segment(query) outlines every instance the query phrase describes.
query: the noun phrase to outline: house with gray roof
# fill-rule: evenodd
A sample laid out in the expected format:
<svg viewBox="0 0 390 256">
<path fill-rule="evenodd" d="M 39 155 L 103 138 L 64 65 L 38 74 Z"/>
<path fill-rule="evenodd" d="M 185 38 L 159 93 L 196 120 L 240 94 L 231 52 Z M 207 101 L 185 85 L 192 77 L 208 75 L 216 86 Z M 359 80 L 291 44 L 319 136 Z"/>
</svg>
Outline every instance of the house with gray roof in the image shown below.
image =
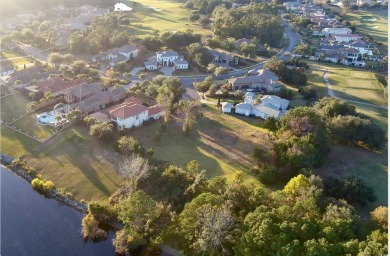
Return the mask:
<svg viewBox="0 0 390 256">
<path fill-rule="evenodd" d="M 213 61 L 216 63 L 225 63 L 230 66 L 238 65 L 239 61 L 239 58 L 240 57 L 229 54 L 212 49 L 209 50 L 213 57 Z"/>
<path fill-rule="evenodd" d="M 271 71 L 267 70 L 261 70 L 257 76 L 251 76 L 234 78 L 228 79 L 228 81 L 231 85 L 233 90 L 252 89 L 256 89 L 261 90 L 267 92 L 278 92 L 281 88 L 281 84 L 277 82 L 279 79 L 277 75 Z"/>
<path fill-rule="evenodd" d="M 147 61 L 145 62 L 144 63 L 145 68 L 148 70 L 157 70 L 158 66 L 157 57 L 155 56 L 150 56 L 152 57 L 148 57 Z"/>
</svg>

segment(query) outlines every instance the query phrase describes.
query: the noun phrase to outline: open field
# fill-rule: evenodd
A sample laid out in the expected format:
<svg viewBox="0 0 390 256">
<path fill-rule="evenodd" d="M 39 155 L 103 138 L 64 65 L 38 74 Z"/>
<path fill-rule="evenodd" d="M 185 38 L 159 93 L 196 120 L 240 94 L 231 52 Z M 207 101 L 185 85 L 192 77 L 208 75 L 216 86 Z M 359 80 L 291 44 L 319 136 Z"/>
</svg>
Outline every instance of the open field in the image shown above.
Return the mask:
<svg viewBox="0 0 390 256">
<path fill-rule="evenodd" d="M 153 136 L 158 130 L 161 124 L 161 121 L 148 125 L 130 132 L 130 135 L 136 138 L 147 148 L 153 147 L 155 151 L 154 156 L 155 158 L 168 161 L 179 166 L 184 166 L 189 160 L 197 160 L 200 164 L 200 168 L 207 170 L 207 176 L 211 177 L 219 175 L 225 176 L 229 180 L 233 179 L 233 174 L 237 171 L 243 171 L 249 179 L 257 182 L 249 173 L 249 168 L 251 164 L 251 153 L 256 145 L 268 148 L 271 148 L 271 142 L 268 140 L 266 131 L 258 127 L 257 119 L 253 119 L 252 123 L 248 123 L 237 115 L 223 115 L 212 106 L 203 106 L 203 117 L 199 119 L 192 129 L 189 135 L 185 136 L 181 129 L 181 124 L 173 121 L 168 126 L 162 133 L 161 139 L 158 143 L 153 140 Z"/>
<path fill-rule="evenodd" d="M 356 23 L 357 27 L 357 34 L 363 34 L 372 36 L 376 41 L 383 44 L 383 49 L 387 55 L 388 37 L 388 10 L 377 9 L 375 10 L 361 10 L 349 11 L 347 17 L 351 23 Z"/>
<path fill-rule="evenodd" d="M 132 35 L 141 37 L 153 34 L 153 32 L 157 30 L 161 33 L 169 31 L 176 31 L 190 29 L 194 31 L 194 33 L 207 34 L 211 34 L 211 30 L 203 29 L 201 26 L 194 22 L 188 21 L 191 14 L 191 10 L 185 9 L 181 6 L 184 4 L 169 0 L 135 0 L 133 1 L 126 1 L 125 3 L 132 7 L 133 11 L 131 12 L 132 20 L 130 25 L 126 26 L 122 26 L 123 29 L 128 31 Z"/>
<path fill-rule="evenodd" d="M 0 64 L 3 68 L 16 66 L 20 66 L 26 64 L 27 66 L 27 64 L 31 66 L 31 62 L 30 59 L 23 54 L 18 53 L 14 51 L 8 50 L 2 50 L 1 53 L 1 60 Z"/>
</svg>

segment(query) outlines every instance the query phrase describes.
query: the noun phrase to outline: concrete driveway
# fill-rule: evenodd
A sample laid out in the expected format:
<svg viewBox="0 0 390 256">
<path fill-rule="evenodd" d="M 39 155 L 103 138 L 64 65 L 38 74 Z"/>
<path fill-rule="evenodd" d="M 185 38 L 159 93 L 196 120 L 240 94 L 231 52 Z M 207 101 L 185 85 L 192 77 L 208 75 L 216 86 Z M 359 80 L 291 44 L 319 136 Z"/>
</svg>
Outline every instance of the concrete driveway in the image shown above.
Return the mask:
<svg viewBox="0 0 390 256">
<path fill-rule="evenodd" d="M 173 67 L 165 67 L 167 66 L 163 67 L 159 70 L 166 76 L 171 76 L 173 71 L 174 71 Z"/>
<path fill-rule="evenodd" d="M 143 67 L 134 67 L 130 72 L 130 73 L 132 77 L 136 77 L 138 72 L 141 71 L 145 70 L 145 68 Z"/>
</svg>

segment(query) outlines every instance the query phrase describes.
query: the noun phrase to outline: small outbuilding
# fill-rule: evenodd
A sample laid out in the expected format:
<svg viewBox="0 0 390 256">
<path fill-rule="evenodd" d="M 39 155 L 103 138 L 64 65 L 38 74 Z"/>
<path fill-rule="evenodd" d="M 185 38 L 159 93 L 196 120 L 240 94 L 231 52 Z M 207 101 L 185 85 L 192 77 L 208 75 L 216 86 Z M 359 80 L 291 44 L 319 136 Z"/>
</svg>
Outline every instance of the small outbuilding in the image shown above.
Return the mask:
<svg viewBox="0 0 390 256">
<path fill-rule="evenodd" d="M 225 102 L 221 103 L 222 107 L 221 108 L 223 113 L 231 113 L 232 107 L 233 109 L 233 104 L 229 102 Z"/>
</svg>

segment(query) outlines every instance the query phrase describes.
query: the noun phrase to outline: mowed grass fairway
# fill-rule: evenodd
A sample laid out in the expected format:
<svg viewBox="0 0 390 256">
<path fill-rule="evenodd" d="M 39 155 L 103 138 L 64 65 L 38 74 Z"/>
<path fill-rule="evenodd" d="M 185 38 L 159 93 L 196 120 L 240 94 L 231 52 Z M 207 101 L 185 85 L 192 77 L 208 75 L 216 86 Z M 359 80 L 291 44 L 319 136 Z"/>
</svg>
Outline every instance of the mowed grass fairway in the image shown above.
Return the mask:
<svg viewBox="0 0 390 256">
<path fill-rule="evenodd" d="M 28 164 L 34 168 L 46 179 L 53 181 L 56 187 L 63 188 L 65 192 L 71 192 L 77 199 L 92 200 L 105 199 L 115 192 L 121 183 L 121 179 L 117 175 L 115 166 L 107 161 L 104 156 L 104 148 L 109 147 L 104 145 L 90 136 L 87 129 L 84 125 L 68 127 L 63 131 L 44 143 L 37 142 L 13 130 L 3 126 L 1 128 L 1 151 L 15 157 L 24 156 Z"/>
<path fill-rule="evenodd" d="M 377 80 L 374 72 L 362 69 L 333 64 L 313 62 L 309 62 L 310 69 L 306 72 L 308 76 L 308 84 L 315 86 L 317 89 L 320 97 L 328 96 L 328 94 L 326 85 L 322 77 L 326 68 L 328 72 L 328 78 L 334 92 L 335 96 L 348 100 L 352 100 L 375 104 L 383 106 L 387 105 L 387 102 L 384 97 L 383 93 L 383 89 L 381 85 Z"/>
<path fill-rule="evenodd" d="M 247 122 L 246 118 L 235 115 L 226 115 L 216 110 L 214 106 L 203 105 L 203 117 L 199 119 L 193 127 L 188 136 L 184 135 L 181 124 L 174 121 L 170 122 L 168 127 L 162 133 L 161 139 L 158 143 L 153 140 L 153 136 L 158 130 L 161 125 L 162 121 L 147 125 L 130 132 L 129 135 L 136 138 L 147 148 L 153 147 L 155 151 L 154 157 L 160 160 L 168 161 L 174 164 L 185 167 L 187 162 L 191 160 L 196 160 L 200 163 L 200 168 L 207 170 L 207 177 L 224 176 L 229 180 L 233 179 L 235 171 L 242 171 L 250 181 L 258 183 L 249 173 L 249 169 L 252 164 L 251 155 L 256 145 L 270 149 L 273 146 L 267 137 L 267 132 L 259 127 L 260 119 L 250 118 L 250 123 Z"/>
<path fill-rule="evenodd" d="M 173 0 L 134 0 L 123 2 L 133 8 L 130 14 L 131 18 L 131 24 L 127 26 L 122 26 L 123 29 L 128 30 L 131 35 L 143 37 L 151 34 L 157 30 L 161 33 L 169 31 L 182 31 L 190 28 L 194 33 L 205 34 L 211 34 L 211 30 L 204 29 L 196 22 L 188 21 L 191 14 L 191 10 L 183 8 L 183 3 L 176 2 Z"/>
<path fill-rule="evenodd" d="M 369 10 L 365 11 L 363 10 L 353 11 L 349 11 L 347 16 L 350 21 L 357 23 L 357 33 L 360 33 L 372 36 L 376 41 L 382 43 L 384 47 L 382 48 L 385 50 L 384 54 L 387 54 L 388 38 L 388 10 L 382 10 Z"/>
</svg>

